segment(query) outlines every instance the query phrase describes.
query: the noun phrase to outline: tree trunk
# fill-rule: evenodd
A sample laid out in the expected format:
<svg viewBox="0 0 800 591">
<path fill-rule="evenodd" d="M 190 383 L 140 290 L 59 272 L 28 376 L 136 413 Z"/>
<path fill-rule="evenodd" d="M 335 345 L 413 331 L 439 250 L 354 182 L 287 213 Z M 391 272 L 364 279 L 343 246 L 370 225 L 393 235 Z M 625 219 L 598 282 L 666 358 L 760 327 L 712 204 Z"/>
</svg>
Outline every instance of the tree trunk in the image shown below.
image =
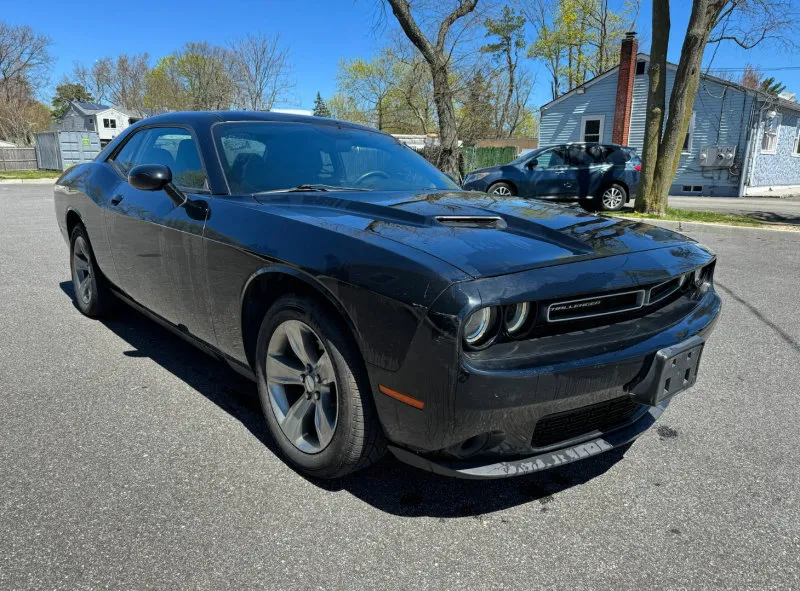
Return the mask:
<svg viewBox="0 0 800 591">
<path fill-rule="evenodd" d="M 649 72 L 649 85 L 646 111 L 645 132 L 642 159 L 642 168 L 635 208 L 638 212 L 664 212 L 666 205 L 659 203 L 654 193 L 654 176 L 659 157 L 661 133 L 664 118 L 667 68 L 667 55 L 670 27 L 670 13 L 669 0 L 653 0 L 652 15 L 652 24 L 653 38 L 651 44 Z"/>
<path fill-rule="evenodd" d="M 690 124 L 693 105 L 699 86 L 703 54 L 711 32 L 728 0 L 694 0 L 685 38 L 683 44 L 670 98 L 668 119 L 662 129 L 666 96 L 666 54 L 669 30 L 669 0 L 653 0 L 653 39 L 651 51 L 650 84 L 648 99 L 642 174 L 636 205 L 637 211 L 664 215 L 668 202 L 668 195 L 679 164 L 684 141 Z"/>
<path fill-rule="evenodd" d="M 446 39 L 451 27 L 456 21 L 472 12 L 476 7 L 478 0 L 459 0 L 458 4 L 443 20 L 440 24 L 435 44 L 428 39 L 418 26 L 412 14 L 408 0 L 387 0 L 404 33 L 424 57 L 430 68 L 433 81 L 434 99 L 438 115 L 441 150 L 439 162 L 439 169 L 460 179 L 457 120 L 455 115 L 454 94 L 449 81 L 449 52 L 445 49 Z"/>
<path fill-rule="evenodd" d="M 443 171 L 452 175 L 456 178 L 460 178 L 458 141 L 453 92 L 449 82 L 448 69 L 445 64 L 438 63 L 435 67 L 431 66 L 433 79 L 434 101 L 437 109 L 441 150 L 439 161 L 439 168 Z"/>
<path fill-rule="evenodd" d="M 669 191 L 676 173 L 686 135 L 690 124 L 694 100 L 698 91 L 701 71 L 701 64 L 706 44 L 719 11 L 715 7 L 723 3 L 704 0 L 695 0 L 674 81 L 669 104 L 669 113 L 659 149 L 660 154 L 655 171 L 653 191 L 663 204 L 659 210 L 662 214 L 666 208 Z"/>
</svg>

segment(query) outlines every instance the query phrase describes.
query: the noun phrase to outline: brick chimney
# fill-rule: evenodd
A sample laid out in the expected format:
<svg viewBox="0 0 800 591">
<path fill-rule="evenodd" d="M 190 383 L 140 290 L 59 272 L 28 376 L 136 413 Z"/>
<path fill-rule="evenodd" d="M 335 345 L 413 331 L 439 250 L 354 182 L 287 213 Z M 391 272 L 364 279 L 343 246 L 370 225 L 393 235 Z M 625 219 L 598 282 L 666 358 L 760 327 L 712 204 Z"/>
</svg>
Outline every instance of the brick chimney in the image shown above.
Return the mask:
<svg viewBox="0 0 800 591">
<path fill-rule="evenodd" d="M 638 43 L 635 32 L 627 32 L 621 44 L 614 118 L 612 134 L 612 143 L 627 145 L 629 134 L 633 87 L 635 74 Z"/>
</svg>

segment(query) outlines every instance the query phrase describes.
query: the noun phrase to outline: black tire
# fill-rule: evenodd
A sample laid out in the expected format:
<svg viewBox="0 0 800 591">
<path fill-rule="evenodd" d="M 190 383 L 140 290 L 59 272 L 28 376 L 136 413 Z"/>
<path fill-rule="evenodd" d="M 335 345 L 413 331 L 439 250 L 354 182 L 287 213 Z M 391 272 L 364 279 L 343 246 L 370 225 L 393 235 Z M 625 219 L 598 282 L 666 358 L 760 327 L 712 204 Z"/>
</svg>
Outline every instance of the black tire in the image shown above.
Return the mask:
<svg viewBox="0 0 800 591">
<path fill-rule="evenodd" d="M 80 312 L 91 318 L 97 318 L 106 314 L 112 306 L 113 296 L 109 288 L 107 280 L 100 271 L 95 258 L 88 235 L 83 225 L 79 224 L 73 229 L 70 239 L 70 254 L 71 272 L 76 305 Z"/>
<path fill-rule="evenodd" d="M 385 438 L 378 420 L 364 363 L 346 326 L 327 306 L 312 298 L 305 296 L 288 295 L 279 299 L 270 307 L 260 327 L 257 343 L 255 372 L 263 413 L 272 436 L 287 460 L 302 472 L 317 478 L 337 478 L 367 467 L 381 458 L 386 449 Z M 332 362 L 336 396 L 336 422 L 331 440 L 319 451 L 310 454 L 298 448 L 287 436 L 280 424 L 270 396 L 267 371 L 267 354 L 274 332 L 291 320 L 301 322 L 312 330 Z M 295 400 L 308 395 L 300 394 Z"/>
<path fill-rule="evenodd" d="M 514 186 L 506 182 L 501 181 L 493 184 L 487 189 L 487 193 L 491 194 L 495 194 L 503 196 L 513 196 L 517 194 Z"/>
<path fill-rule="evenodd" d="M 626 188 L 617 183 L 611 183 L 603 188 L 598 199 L 598 206 L 604 211 L 619 211 L 625 206 L 628 200 L 628 194 Z"/>
</svg>

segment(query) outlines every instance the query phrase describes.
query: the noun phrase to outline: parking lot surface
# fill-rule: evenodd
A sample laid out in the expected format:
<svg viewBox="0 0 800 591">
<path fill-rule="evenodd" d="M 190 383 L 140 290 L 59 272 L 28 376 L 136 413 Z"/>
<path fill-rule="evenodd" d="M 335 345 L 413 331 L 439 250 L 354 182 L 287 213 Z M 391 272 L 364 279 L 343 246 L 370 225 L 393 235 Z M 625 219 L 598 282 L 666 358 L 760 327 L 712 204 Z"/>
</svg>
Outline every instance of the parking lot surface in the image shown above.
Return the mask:
<svg viewBox="0 0 800 591">
<path fill-rule="evenodd" d="M 53 218 L 52 187 L 1 185 L 0 196 L 0 589 L 501 589 L 632 589 L 655 588 L 792 589 L 800 586 L 800 233 L 691 225 L 689 234 L 718 252 L 717 281 L 725 309 L 704 354 L 697 387 L 676 397 L 657 425 L 622 455 L 614 452 L 537 475 L 493 482 L 458 481 L 423 473 L 388 458 L 367 471 L 336 483 L 312 482 L 293 471 L 277 457 L 262 422 L 254 385 L 134 312 L 123 308 L 114 319 L 101 322 L 82 317 L 72 303 L 68 251 Z"/>
</svg>

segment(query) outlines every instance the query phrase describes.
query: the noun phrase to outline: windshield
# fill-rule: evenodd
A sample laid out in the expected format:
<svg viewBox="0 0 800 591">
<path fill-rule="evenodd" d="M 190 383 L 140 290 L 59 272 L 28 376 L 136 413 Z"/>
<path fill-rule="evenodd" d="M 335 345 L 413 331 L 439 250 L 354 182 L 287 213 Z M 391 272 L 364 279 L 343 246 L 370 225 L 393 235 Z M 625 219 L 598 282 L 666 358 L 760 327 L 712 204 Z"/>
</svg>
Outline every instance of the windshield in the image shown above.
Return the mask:
<svg viewBox="0 0 800 591">
<path fill-rule="evenodd" d="M 224 123 L 214 126 L 214 133 L 224 170 L 231 192 L 242 194 L 286 190 L 303 186 L 317 186 L 319 190 L 341 190 L 354 189 L 383 191 L 459 189 L 454 182 L 419 155 L 390 136 L 379 133 L 327 124 L 261 122 Z"/>
<path fill-rule="evenodd" d="M 510 162 L 509 165 L 520 165 L 526 162 L 532 158 L 535 157 L 545 149 L 540 147 L 540 149 L 532 150 L 522 154 L 515 159 Z"/>
</svg>

